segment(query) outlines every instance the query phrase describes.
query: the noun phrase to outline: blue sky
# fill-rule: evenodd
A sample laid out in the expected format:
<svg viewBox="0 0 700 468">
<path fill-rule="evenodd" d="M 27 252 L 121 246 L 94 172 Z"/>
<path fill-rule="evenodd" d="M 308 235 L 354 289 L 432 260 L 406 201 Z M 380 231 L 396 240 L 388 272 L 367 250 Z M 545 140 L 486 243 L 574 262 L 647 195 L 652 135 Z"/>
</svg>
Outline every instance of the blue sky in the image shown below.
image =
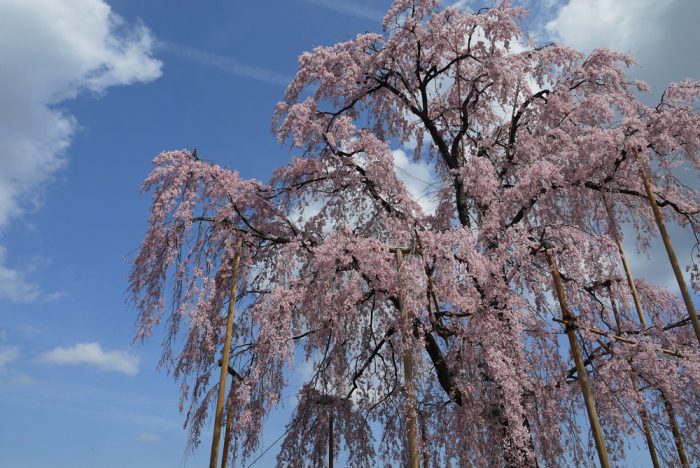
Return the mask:
<svg viewBox="0 0 700 468">
<path fill-rule="evenodd" d="M 161 0 L 0 0 L 0 72 L 5 84 L 0 90 L 0 235 L 0 439 L 0 467 L 170 467 L 182 465 L 186 437 L 177 408 L 179 386 L 156 368 L 160 353 L 158 335 L 143 345 L 131 346 L 136 313 L 125 304 L 129 263 L 145 231 L 149 199 L 137 190 L 151 167 L 151 159 L 161 150 L 197 147 L 200 155 L 239 170 L 244 176 L 266 180 L 274 167 L 286 162 L 290 153 L 269 134 L 272 111 L 296 69 L 297 55 L 317 45 L 328 45 L 366 31 L 377 31 L 390 0 L 288 0 L 248 2 Z M 524 23 L 543 40 L 554 38 L 586 50 L 602 44 L 639 53 L 640 64 L 633 74 L 649 81 L 658 90 L 666 81 L 700 77 L 697 61 L 689 61 L 687 49 L 700 38 L 688 18 L 697 18 L 697 4 L 691 0 L 640 1 L 623 8 L 614 0 L 525 1 L 537 13 Z M 294 399 L 288 398 L 287 409 L 274 415 L 263 438 L 269 443 L 281 434 Z M 637 261 L 636 270 L 664 284 L 670 272 L 659 273 L 653 261 Z M 189 457 L 186 466 L 202 466 L 208 458 L 209 441 L 206 433 L 200 450 Z M 687 255 L 690 240 L 676 233 L 680 253 Z M 274 466 L 274 448 L 255 466 Z M 459 3 L 480 8 L 490 1 Z M 406 167 L 420 174 L 420 166 Z"/>
</svg>

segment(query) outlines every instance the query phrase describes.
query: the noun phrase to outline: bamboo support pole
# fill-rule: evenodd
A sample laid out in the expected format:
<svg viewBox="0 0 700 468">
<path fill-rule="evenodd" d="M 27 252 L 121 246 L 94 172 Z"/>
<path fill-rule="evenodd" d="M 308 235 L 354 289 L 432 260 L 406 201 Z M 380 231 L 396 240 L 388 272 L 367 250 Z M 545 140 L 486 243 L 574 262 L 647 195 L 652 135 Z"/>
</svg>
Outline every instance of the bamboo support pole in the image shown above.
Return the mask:
<svg viewBox="0 0 700 468">
<path fill-rule="evenodd" d="M 227 466 L 229 449 L 232 436 L 233 412 L 233 400 L 235 393 L 236 385 L 236 380 L 234 376 L 232 376 L 231 386 L 229 392 L 229 396 L 227 402 L 226 423 L 225 427 L 224 442 L 221 463 L 221 468 L 226 468 Z"/>
<path fill-rule="evenodd" d="M 680 269 L 676 255 L 662 215 L 659 208 L 647 173 L 639 157 L 639 152 L 635 149 L 634 156 L 638 164 L 643 183 L 660 233 L 683 298 L 696 336 L 700 344 L 700 325 L 695 307 Z M 661 393 L 667 414 L 682 467 L 689 466 L 676 418 L 673 406 L 662 391 Z M 628 265 L 625 254 L 620 241 L 618 240 L 618 246 L 639 318 L 643 329 L 647 328 L 646 322 L 632 274 Z"/>
<path fill-rule="evenodd" d="M 408 456 L 409 468 L 419 468 L 419 461 L 416 438 L 416 426 L 415 413 L 411 408 L 411 401 L 414 397 L 413 366 L 413 359 L 410 342 L 405 344 L 406 348 L 403 355 L 404 378 L 405 380 L 407 397 L 406 414 L 408 430 Z M 396 252 L 396 257 L 397 271 L 399 271 L 403 263 L 403 249 L 397 247 Z M 407 320 L 407 313 L 404 301 L 401 292 L 399 298 L 400 311 L 403 320 Z"/>
<path fill-rule="evenodd" d="M 662 397 L 672 431 L 676 447 L 682 466 L 687 466 L 687 458 L 678 426 L 673 406 L 671 402 L 667 399 L 665 394 L 661 392 Z M 643 329 L 647 328 L 646 323 L 636 287 L 634 285 L 634 279 L 628 266 L 624 252 L 620 247 L 620 254 L 627 273 L 628 280 L 633 297 L 635 305 Z M 643 423 L 646 423 L 645 430 L 648 426 L 648 421 L 643 420 Z M 683 465 L 685 459 L 686 465 Z M 649 434 L 648 440 L 651 438 Z M 654 466 L 658 466 L 656 463 Z"/>
<path fill-rule="evenodd" d="M 636 286 L 631 270 L 626 257 L 622 240 L 620 237 L 620 232 L 613 214 L 612 209 L 604 195 L 603 196 L 604 204 L 608 218 L 611 232 L 615 240 L 625 272 L 627 281 L 631 291 L 640 323 L 643 329 L 647 329 L 647 324 L 645 316 L 644 316 Z"/>
<path fill-rule="evenodd" d="M 554 258 L 547 251 L 546 253 L 551 270 L 557 295 L 562 313 L 563 320 L 567 322 L 565 326 L 570 345 L 572 355 L 577 369 L 578 377 L 586 408 L 601 467 L 602 468 L 611 468 L 600 421 L 587 377 L 588 375 L 579 347 L 574 326 L 572 326 L 573 319 L 564 290 L 560 274 Z"/>
<path fill-rule="evenodd" d="M 641 304 L 634 279 L 629 265 L 627 261 L 622 242 L 620 239 L 616 239 L 616 241 L 626 276 L 633 298 L 638 317 L 643 330 L 647 329 L 648 327 L 647 323 Z"/>
<path fill-rule="evenodd" d="M 700 343 L 700 321 L 677 259 L 670 237 L 666 228 L 665 223 L 659 208 L 647 173 L 639 157 L 639 152 L 635 148 L 634 156 L 638 164 L 646 192 L 659 230 L 670 262 L 676 278 L 692 324 L 698 343 Z"/>
<path fill-rule="evenodd" d="M 642 428 L 648 449 L 649 454 L 654 468 L 660 468 L 660 464 L 653 439 L 646 406 L 646 402 L 643 391 L 637 390 L 640 404 L 639 413 L 642 424 Z M 613 297 L 608 286 L 608 291 L 616 323 L 618 335 L 622 334 L 622 325 L 619 312 L 616 302 Z M 639 387 L 636 376 L 633 372 L 630 376 L 631 382 L 634 389 L 638 389 Z M 625 261 L 623 251 L 621 251 L 623 262 Z M 631 274 L 629 275 L 628 280 L 631 278 Z"/>
<path fill-rule="evenodd" d="M 660 468 L 660 464 L 653 439 L 647 411 L 644 395 L 640 393 L 640 416 L 642 423 L 642 427 L 651 460 L 654 468 Z M 636 379 L 631 375 L 633 385 L 636 385 Z"/>
<path fill-rule="evenodd" d="M 630 268 L 620 239 L 616 235 L 616 240 L 621 259 L 623 264 L 638 316 L 643 329 L 647 329 L 647 325 L 634 279 Z M 672 404 L 667 398 L 665 394 L 661 392 L 662 397 L 674 438 L 678 455 L 682 465 L 684 460 L 687 466 L 687 458 L 675 415 L 675 411 Z M 647 416 L 645 410 L 641 415 L 648 447 L 655 468 L 659 466 L 654 447 Z M 615 222 L 608 204 L 606 202 L 606 209 L 611 223 Z M 616 317 L 620 314 L 616 311 L 616 305 L 611 295 L 611 300 Z M 650 201 L 655 199 L 651 190 L 647 190 L 648 195 L 651 194 Z M 643 177 L 646 178 L 646 174 L 640 163 L 640 167 Z M 618 321 L 618 334 L 621 334 L 621 329 Z M 645 188 L 650 186 L 648 179 Z M 663 224 L 663 218 L 659 218 Z M 667 350 L 661 350 L 668 354 Z M 636 388 L 636 382 L 632 381 Z"/>
<path fill-rule="evenodd" d="M 230 292 L 226 333 L 222 358 L 222 362 L 219 387 L 213 432 L 209 468 L 216 468 L 217 463 L 221 429 L 221 426 L 226 389 L 226 382 L 228 371 L 228 364 L 230 357 L 231 340 L 235 311 L 236 293 L 237 287 L 242 246 L 242 238 L 239 236 L 232 271 L 232 280 Z"/>
<path fill-rule="evenodd" d="M 680 462 L 683 468 L 689 468 L 689 462 L 685 450 L 676 417 L 674 408 L 663 391 L 661 393 L 667 413 L 673 436 Z"/>
</svg>

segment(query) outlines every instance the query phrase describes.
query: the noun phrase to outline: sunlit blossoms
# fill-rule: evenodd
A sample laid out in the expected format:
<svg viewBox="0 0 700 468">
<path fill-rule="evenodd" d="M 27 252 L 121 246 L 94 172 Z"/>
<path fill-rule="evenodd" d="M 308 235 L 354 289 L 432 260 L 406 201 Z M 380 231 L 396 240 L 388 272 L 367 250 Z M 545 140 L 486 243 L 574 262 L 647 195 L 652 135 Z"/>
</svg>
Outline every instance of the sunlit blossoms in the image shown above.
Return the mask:
<svg viewBox="0 0 700 468">
<path fill-rule="evenodd" d="M 309 359 L 314 370 L 301 391 L 277 460 L 283 466 L 323 465 L 333 420 L 335 453 L 343 450 L 352 466 L 374 466 L 382 462 L 407 467 L 407 421 L 414 421 L 420 466 L 591 466 L 596 457 L 582 398 L 583 385 L 564 331 L 573 333 L 580 349 L 611 462 L 624 459 L 631 440 L 647 441 L 666 463 L 700 459 L 700 349 L 683 300 L 639 277 L 635 284 L 623 269 L 622 235 L 634 233 L 641 252 L 659 234 L 639 170 L 647 171 L 663 216 L 700 235 L 700 195 L 675 177 L 678 170 L 700 171 L 700 117 L 695 110 L 700 84 L 688 81 L 669 86 L 656 108 L 643 105 L 635 96 L 649 87 L 629 79 L 623 70 L 634 62 L 631 56 L 599 48 L 587 56 L 560 45 L 535 46 L 525 38 L 517 22 L 526 12 L 507 3 L 474 14 L 427 0 L 396 0 L 384 20 L 384 31 L 309 52 L 299 57 L 299 70 L 274 115 L 275 134 L 298 155 L 265 183 L 241 179 L 239 173 L 199 159 L 189 151 L 162 152 L 143 188 L 154 193 L 149 228 L 129 280 L 140 313 L 138 337 L 145 337 L 164 318 L 167 332 L 162 363 L 182 384 L 182 405 L 193 444 L 197 445 L 218 387 L 213 380 L 224 338 L 225 316 L 237 238 L 244 242 L 230 365 L 240 378 L 233 396 L 233 454 L 249 459 L 258 450 L 264 418 L 281 401 L 291 367 Z M 415 145 L 414 159 L 429 162 L 441 186 L 434 192 L 436 211 L 426 213 L 395 174 L 392 146 Z M 571 317 L 567 316 L 554 288 L 552 264 L 559 274 Z M 413 365 L 413 382 L 403 376 L 407 356 Z M 406 259 L 398 269 L 394 253 L 398 247 Z"/>
</svg>

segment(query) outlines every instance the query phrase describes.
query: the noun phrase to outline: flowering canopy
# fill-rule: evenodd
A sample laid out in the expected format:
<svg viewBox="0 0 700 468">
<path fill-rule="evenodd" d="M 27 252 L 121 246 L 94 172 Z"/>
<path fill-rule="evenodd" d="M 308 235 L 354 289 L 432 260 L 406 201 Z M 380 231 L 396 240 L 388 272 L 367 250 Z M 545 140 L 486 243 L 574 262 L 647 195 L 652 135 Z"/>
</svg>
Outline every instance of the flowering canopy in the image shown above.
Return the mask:
<svg viewBox="0 0 700 468">
<path fill-rule="evenodd" d="M 700 171 L 700 117 L 695 110 L 700 84 L 688 81 L 669 86 L 657 107 L 644 106 L 634 95 L 648 85 L 628 80 L 623 69 L 634 62 L 631 56 L 599 48 L 587 56 L 559 44 L 536 47 L 525 42 L 517 22 L 526 12 L 507 3 L 474 14 L 452 7 L 441 9 L 437 0 L 395 0 L 386 16 L 383 34 L 368 33 L 330 47 L 319 47 L 299 57 L 299 70 L 274 115 L 274 129 L 281 142 L 288 142 L 300 155 L 274 173 L 269 183 L 241 179 L 238 173 L 201 160 L 187 150 L 159 154 L 143 188 L 154 192 L 149 228 L 130 277 L 131 290 L 140 314 L 138 336 L 144 339 L 165 315 L 168 321 L 162 364 L 183 381 L 181 408 L 186 406 L 192 445 L 197 443 L 217 386 L 209 380 L 224 338 L 225 318 L 220 314 L 227 300 L 237 237 L 245 239 L 239 300 L 243 306 L 235 321 L 231 365 L 241 377 L 234 397 L 234 452 L 248 458 L 258 447 L 264 416 L 279 403 L 287 382 L 284 370 L 300 355 L 313 362 L 313 375 L 304 386 L 277 461 L 294 466 L 320 462 L 327 447 L 328 416 L 332 414 L 352 466 L 373 466 L 379 457 L 387 463 L 404 458 L 405 407 L 419 419 L 419 450 L 429 466 L 445 466 L 450 460 L 464 466 L 589 465 L 591 454 L 582 431 L 580 396 L 567 347 L 559 344 L 562 331 L 546 255 L 555 255 L 575 321 L 612 459 L 623 458 L 627 439 L 640 431 L 640 409 L 645 407 L 660 454 L 675 459 L 664 407 L 673 405 L 690 457 L 700 458 L 700 397 L 700 353 L 682 302 L 672 294 L 643 280 L 636 285 L 650 328 L 640 328 L 616 247 L 623 222 L 634 230 L 641 251 L 657 233 L 633 153 L 639 149 L 664 214 L 699 234 L 700 196 L 673 176 L 681 168 Z M 429 162 L 439 182 L 434 212 L 425 212 L 395 175 L 391 144 L 415 146 L 414 159 Z M 415 395 L 409 399 L 400 369 L 405 351 L 415 360 Z M 406 247 L 406 260 L 398 271 L 390 246 Z M 183 349 L 172 348 L 184 328 Z M 372 439 L 370 426 L 381 429 L 381 438 Z M 400 315 L 400 297 L 408 314 Z M 626 342 L 609 338 L 625 334 Z"/>
</svg>

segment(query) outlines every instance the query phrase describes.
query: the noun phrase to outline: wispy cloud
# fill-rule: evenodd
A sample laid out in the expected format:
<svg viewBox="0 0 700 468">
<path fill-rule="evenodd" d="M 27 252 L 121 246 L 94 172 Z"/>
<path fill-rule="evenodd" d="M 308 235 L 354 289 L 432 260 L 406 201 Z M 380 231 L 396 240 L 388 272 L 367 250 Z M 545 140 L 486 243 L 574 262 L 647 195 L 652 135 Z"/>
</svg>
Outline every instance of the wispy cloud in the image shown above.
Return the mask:
<svg viewBox="0 0 700 468">
<path fill-rule="evenodd" d="M 39 258 L 35 258 L 28 262 L 24 262 L 21 268 L 12 268 L 8 266 L 6 251 L 6 247 L 0 244 L 0 299 L 7 300 L 12 303 L 50 302 L 64 297 L 68 294 L 64 291 L 48 292 L 41 288 L 39 284 L 31 280 L 32 275 L 43 266 L 47 264 L 47 260 Z"/>
<path fill-rule="evenodd" d="M 138 371 L 139 357 L 124 351 L 104 351 L 101 347 L 99 343 L 94 342 L 92 343 L 79 343 L 71 347 L 59 347 L 41 354 L 38 360 L 40 362 L 61 365 L 87 365 L 95 367 L 102 370 L 118 372 L 128 375 L 136 375 Z"/>
<path fill-rule="evenodd" d="M 96 386 L 83 383 L 64 383 L 55 380 L 51 385 L 34 385 L 29 392 L 19 391 L 3 394 L 3 402 L 7 405 L 25 406 L 29 405 L 53 414 L 66 413 L 66 420 L 72 420 L 71 415 L 79 415 L 102 423 L 121 424 L 133 433 L 133 440 L 137 442 L 140 434 L 151 434 L 151 439 L 157 435 L 161 441 L 165 434 L 178 436 L 182 435 L 182 423 L 173 410 L 172 401 L 176 400 L 176 393 L 166 390 L 167 396 L 160 393 L 155 397 L 143 394 L 149 389 L 133 387 L 138 392 L 111 389 L 107 383 L 95 381 Z"/>
<path fill-rule="evenodd" d="M 15 360 L 19 355 L 19 349 L 16 347 L 0 347 L 0 372 L 3 372 L 6 365 Z"/>
<path fill-rule="evenodd" d="M 0 246 L 0 298 L 8 300 L 15 303 L 23 303 L 34 302 L 39 298 L 41 291 L 38 285 L 27 280 L 23 272 L 19 270 L 10 268 L 3 264 L 5 247 Z"/>
<path fill-rule="evenodd" d="M 31 377 L 25 374 L 20 374 L 10 379 L 9 383 L 12 385 L 30 385 L 34 383 L 34 379 Z"/>
<path fill-rule="evenodd" d="M 340 14 L 356 17 L 362 19 L 366 19 L 376 21 L 382 21 L 385 12 L 380 10 L 362 6 L 355 4 L 351 4 L 347 2 L 336 0 L 305 0 L 307 3 L 327 9 Z"/>
<path fill-rule="evenodd" d="M 439 182 L 435 177 L 429 164 L 423 161 L 415 162 L 410 160 L 403 149 L 397 149 L 392 151 L 394 158 L 394 162 L 396 175 L 405 185 L 408 191 L 412 196 L 421 206 L 426 213 L 434 214 L 437 207 L 437 201 L 433 195 L 439 188 Z"/>
<path fill-rule="evenodd" d="M 31 339 L 43 333 L 44 333 L 44 329 L 38 326 L 28 323 L 24 323 L 26 324 L 21 324 L 16 327 L 16 329 L 23 337 Z"/>
<path fill-rule="evenodd" d="M 140 433 L 137 439 L 138 443 L 139 442 L 148 444 L 157 442 L 160 440 L 160 436 L 158 434 L 150 433 Z"/>
<path fill-rule="evenodd" d="M 241 62 L 235 58 L 205 51 L 187 46 L 166 41 L 158 41 L 158 48 L 172 54 L 188 59 L 233 75 L 250 78 L 262 82 L 277 85 L 286 86 L 292 81 L 293 77 L 279 72 Z"/>
</svg>

